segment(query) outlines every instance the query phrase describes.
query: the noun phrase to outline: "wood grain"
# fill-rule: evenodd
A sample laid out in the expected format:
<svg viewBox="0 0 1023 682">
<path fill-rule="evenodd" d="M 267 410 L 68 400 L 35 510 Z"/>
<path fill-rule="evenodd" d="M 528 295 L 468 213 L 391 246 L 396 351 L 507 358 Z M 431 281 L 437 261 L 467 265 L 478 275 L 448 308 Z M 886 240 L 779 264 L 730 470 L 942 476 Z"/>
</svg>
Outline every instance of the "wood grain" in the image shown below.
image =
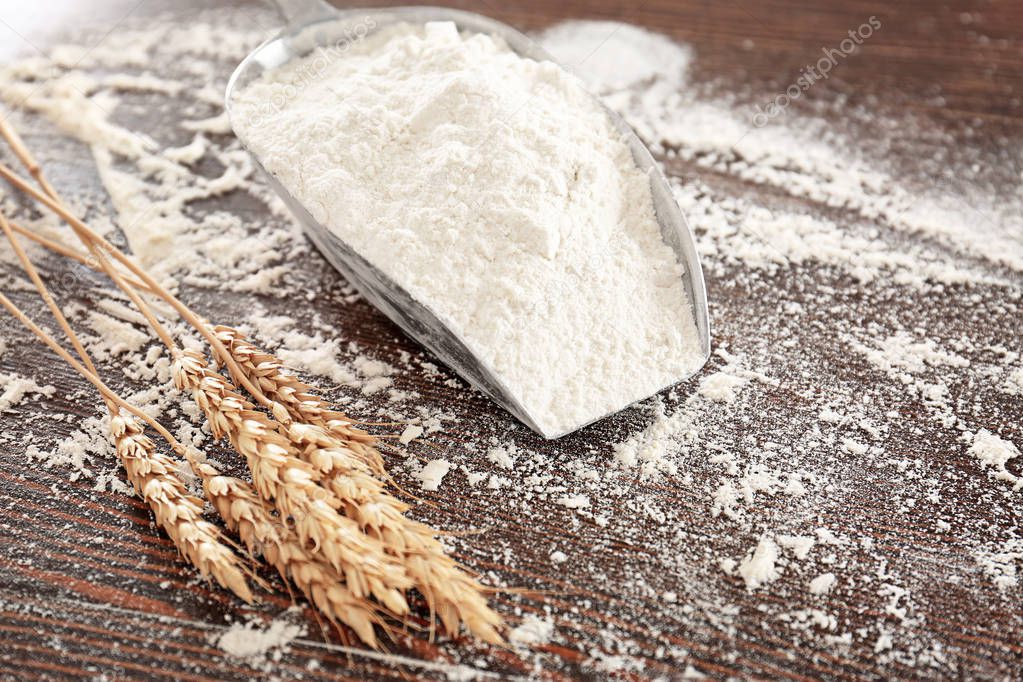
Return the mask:
<svg viewBox="0 0 1023 682">
<path fill-rule="evenodd" d="M 984 588 L 968 552 L 932 522 L 949 503 L 963 511 L 965 523 L 1019 524 L 1023 519 L 1018 492 L 1005 519 L 986 518 L 990 488 L 976 484 L 975 464 L 962 458 L 963 445 L 934 426 L 920 400 L 893 394 L 891 408 L 900 414 L 886 440 L 891 452 L 929 453 L 928 475 L 952 471 L 940 502 L 923 501 L 905 514 L 892 506 L 888 474 L 839 451 L 832 455 L 847 473 L 829 506 L 792 512 L 867 539 L 912 586 L 917 621 L 897 624 L 879 604 L 876 589 L 854 584 L 829 596 L 825 607 L 847 619 L 852 630 L 889 622 L 940 646 L 951 664 L 928 669 L 903 660 L 880 661 L 871 639 L 842 648 L 762 620 L 759 613 L 787 602 L 795 609 L 821 606 L 804 593 L 749 592 L 735 575 L 720 584 L 714 559 L 746 548 L 733 527 L 707 513 L 706 492 L 716 476 L 694 452 L 691 471 L 657 481 L 628 479 L 628 491 L 598 502 L 615 520 L 605 528 L 586 518 L 571 521 L 551 499 L 537 500 L 526 514 L 454 479 L 416 508 L 417 516 L 453 532 L 481 531 L 457 542 L 460 560 L 503 585 L 525 591 L 499 593 L 494 601 L 514 622 L 523 614 L 549 614 L 558 625 L 559 639 L 533 656 L 415 638 L 394 645 L 394 653 L 428 662 L 466 663 L 503 678 L 598 679 L 609 675 L 594 666 L 594 651 L 609 652 L 607 632 L 629 643 L 629 659 L 644 666 L 618 672 L 620 677 L 679 679 L 688 666 L 714 678 L 838 679 L 955 677 L 995 679 L 1023 677 L 1021 596 Z M 61 467 L 46 468 L 25 456 L 29 444 L 60 442 L 98 408 L 87 387 L 4 317 L 1 367 L 58 387 L 56 394 L 4 413 L 0 464 L 0 677 L 7 679 L 123 679 L 246 680 L 261 672 L 224 656 L 213 640 L 227 622 L 251 613 L 227 593 L 196 578 L 177 558 L 173 545 L 155 528 L 146 506 L 133 496 L 94 490 L 93 480 L 70 481 Z M 883 22 L 882 31 L 793 108 L 798 114 L 831 116 L 871 150 L 880 145 L 866 110 L 917 121 L 911 133 L 890 136 L 885 154 L 892 168 L 922 173 L 974 159 L 1005 159 L 1005 166 L 991 168 L 989 182 L 996 191 L 1019 191 L 1018 151 L 1023 140 L 1023 4 L 1004 2 L 877 1 L 724 3 L 684 0 L 501 3 L 485 0 L 455 4 L 533 31 L 565 18 L 611 19 L 639 24 L 691 44 L 698 56 L 691 79 L 708 92 L 729 94 L 742 104 L 766 101 L 798 76 L 800 68 L 874 14 Z M 754 456 L 768 440 L 793 443 L 817 418 L 809 395 L 821 390 L 814 377 L 831 376 L 830 391 L 847 396 L 878 380 L 877 369 L 842 350 L 841 325 L 921 326 L 950 336 L 958 330 L 979 334 L 985 343 L 1019 349 L 1020 316 L 1005 316 L 1001 291 L 909 293 L 894 301 L 882 291 L 859 289 L 847 274 L 797 264 L 774 275 L 751 279 L 736 270 L 708 274 L 716 346 L 736 347 L 769 329 L 772 344 L 794 335 L 803 344 L 773 370 L 783 382 L 764 390 L 743 420 L 716 434 L 742 456 Z M 283 678 L 347 680 L 445 677 L 445 670 L 384 660 L 343 647 L 335 635 L 321 633 L 309 608 L 302 606 L 309 633 L 264 672 Z M 314 310 L 348 339 L 389 361 L 418 348 L 362 301 L 342 308 L 340 278 L 312 251 L 306 284 L 318 294 Z M 485 399 L 451 390 L 444 374 L 397 381 L 461 415 L 465 431 L 439 435 L 435 447 L 454 449 L 510 432 L 507 419 Z M 515 430 L 516 441 L 548 458 L 550 467 L 566 470 L 573 459 L 617 441 L 647 418 L 632 412 L 550 444 Z M 58 187 L 99 186 L 84 150 L 58 138 L 30 137 Z M 983 407 L 982 422 L 1021 443 L 1020 399 L 965 383 L 952 390 Z M 770 196 L 776 191 L 717 175 L 691 162 L 667 160 L 671 175 L 716 183 L 828 217 L 842 213 L 814 202 Z M 220 296 L 186 288 L 182 295 L 212 318 L 231 323 L 236 305 L 282 307 L 280 301 Z M 788 301 L 809 300 L 822 288 L 835 292 L 836 308 L 812 312 L 807 328 L 788 328 L 777 322 Z M 702 551 L 683 562 L 693 572 L 681 583 L 651 540 L 668 525 L 682 544 Z M 77 268 L 82 286 L 67 297 L 89 307 L 103 290 L 101 280 Z M 864 549 L 855 544 L 841 549 L 839 563 L 868 563 Z M 277 614 L 291 603 L 285 596 L 267 595 L 259 613 Z M 637 501 L 648 500 L 670 511 L 665 523 L 646 516 Z M 561 568 L 548 558 L 555 545 L 579 560 Z M 251 212 L 252 206 L 227 196 L 216 208 Z M 668 589 L 686 597 L 677 604 L 661 598 Z M 68 415 L 64 421 L 35 419 L 45 413 Z M 31 306 L 28 293 L 15 292 L 19 301 Z M 168 7 L 154 2 L 142 14 Z M 679 388 L 691 393 L 698 379 Z"/>
</svg>

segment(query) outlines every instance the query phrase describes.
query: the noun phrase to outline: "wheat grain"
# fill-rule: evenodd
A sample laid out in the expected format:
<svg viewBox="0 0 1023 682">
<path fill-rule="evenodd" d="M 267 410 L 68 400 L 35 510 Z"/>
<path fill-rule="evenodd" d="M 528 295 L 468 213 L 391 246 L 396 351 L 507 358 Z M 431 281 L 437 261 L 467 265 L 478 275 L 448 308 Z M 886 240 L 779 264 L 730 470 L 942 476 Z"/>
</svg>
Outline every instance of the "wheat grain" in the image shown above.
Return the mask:
<svg viewBox="0 0 1023 682">
<path fill-rule="evenodd" d="M 188 388 L 206 415 L 215 438 L 228 437 L 236 450 L 245 458 L 253 477 L 255 488 L 264 500 L 272 501 L 283 517 L 293 519 L 296 532 L 301 541 L 342 575 L 354 595 L 361 598 L 375 597 L 386 609 L 399 617 L 407 614 L 408 607 L 402 592 L 413 585 L 403 566 L 394 556 L 388 554 L 380 541 L 365 534 L 353 520 L 339 514 L 331 504 L 332 496 L 315 482 L 317 477 L 311 466 L 299 459 L 295 449 L 265 414 L 251 409 L 252 405 L 238 394 L 225 378 L 209 369 L 204 358 L 194 351 L 185 350 L 175 364 L 174 377 L 178 388 Z"/>
<path fill-rule="evenodd" d="M 202 519 L 202 500 L 189 495 L 183 484 L 174 474 L 174 461 L 156 450 L 153 441 L 146 436 L 142 427 L 133 417 L 113 416 L 110 423 L 110 430 L 114 438 L 115 450 L 135 490 L 150 506 L 158 523 L 172 540 L 182 556 L 195 566 L 203 577 L 213 577 L 218 583 L 249 603 L 254 600 L 246 576 L 249 572 L 230 548 L 225 544 L 223 536 L 215 526 Z"/>
</svg>

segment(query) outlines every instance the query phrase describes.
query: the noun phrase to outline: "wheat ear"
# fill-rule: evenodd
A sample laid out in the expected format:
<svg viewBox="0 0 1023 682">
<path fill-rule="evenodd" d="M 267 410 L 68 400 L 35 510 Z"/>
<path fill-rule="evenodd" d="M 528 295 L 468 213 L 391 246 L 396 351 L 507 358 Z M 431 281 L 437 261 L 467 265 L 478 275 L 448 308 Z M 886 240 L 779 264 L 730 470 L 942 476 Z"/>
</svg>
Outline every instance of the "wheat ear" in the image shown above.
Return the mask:
<svg viewBox="0 0 1023 682">
<path fill-rule="evenodd" d="M 354 426 L 352 420 L 344 414 L 334 410 L 332 406 L 313 392 L 313 388 L 285 371 L 283 362 L 273 355 L 254 346 L 235 328 L 219 325 L 213 328 L 214 333 L 250 380 L 258 385 L 267 396 L 283 406 L 292 420 L 322 427 L 344 441 L 352 453 L 367 463 L 377 475 L 386 475 L 384 464 L 379 452 L 374 446 L 376 437 Z"/>
<path fill-rule="evenodd" d="M 212 577 L 222 586 L 232 591 L 250 604 L 254 599 L 237 556 L 224 544 L 224 538 L 217 528 L 202 518 L 203 501 L 188 494 L 183 484 L 174 474 L 174 461 L 156 450 L 155 445 L 144 433 L 143 427 L 133 418 L 113 416 L 109 427 L 114 437 L 116 452 L 135 490 L 152 508 L 157 521 L 187 560 L 198 568 L 203 577 Z"/>
<path fill-rule="evenodd" d="M 255 411 L 224 377 L 210 370 L 203 356 L 191 350 L 185 350 L 175 363 L 174 376 L 177 387 L 191 391 L 194 399 L 206 415 L 215 438 L 228 437 L 236 450 L 244 456 L 251 472 L 256 490 L 263 499 L 274 504 L 283 517 L 292 519 L 299 539 L 342 575 L 354 595 L 361 598 L 374 597 L 393 614 L 400 617 L 408 613 L 408 607 L 402 592 L 413 585 L 403 566 L 395 557 L 387 554 L 381 542 L 364 534 L 356 522 L 338 513 L 331 504 L 331 495 L 316 483 L 316 474 L 310 466 L 298 459 L 295 447 L 277 431 L 275 424 L 262 412 Z"/>
<path fill-rule="evenodd" d="M 415 585 L 426 598 L 431 611 L 437 614 L 449 634 L 457 634 L 463 621 L 472 633 L 486 641 L 501 643 L 496 629 L 502 621 L 482 596 L 483 588 L 448 556 L 432 528 L 404 516 L 408 506 L 385 491 L 383 484 L 367 471 L 367 450 L 379 455 L 371 445 L 372 436 L 353 427 L 325 401 L 310 393 L 307 385 L 282 371 L 284 365 L 278 358 L 255 347 L 238 331 L 230 327 L 218 326 L 213 330 L 244 372 L 270 397 L 285 407 L 293 421 L 283 429 L 287 437 L 298 449 L 299 457 L 314 468 L 321 478 L 320 485 L 327 488 L 342 504 L 346 514 L 403 560 Z"/>
<path fill-rule="evenodd" d="M 214 331 L 242 369 L 270 397 L 285 407 L 293 421 L 284 428 L 288 439 L 297 446 L 300 457 L 321 475 L 320 485 L 329 489 L 343 505 L 346 514 L 357 522 L 364 531 L 380 539 L 385 547 L 402 557 L 409 575 L 426 598 L 431 611 L 438 614 L 448 634 L 457 634 L 463 621 L 472 633 L 488 642 L 502 642 L 496 630 L 502 619 L 488 607 L 482 595 L 483 588 L 460 568 L 445 552 L 433 529 L 406 517 L 407 505 L 385 491 L 382 483 L 367 472 L 367 449 L 380 457 L 371 444 L 372 436 L 353 427 L 325 401 L 310 392 L 310 387 L 283 371 L 283 364 L 278 358 L 255 347 L 238 330 L 219 325 Z"/>
<path fill-rule="evenodd" d="M 294 422 L 286 428 L 289 440 L 299 446 L 299 456 L 318 470 L 322 477 L 320 484 L 328 488 L 343 505 L 347 515 L 356 520 L 364 531 L 381 540 L 386 547 L 401 557 L 414 584 L 425 597 L 432 613 L 436 613 L 448 634 L 457 635 L 463 622 L 476 637 L 498 645 L 502 640 L 497 631 L 502 622 L 500 616 L 489 607 L 483 595 L 484 588 L 468 574 L 447 554 L 432 528 L 405 516 L 408 506 L 387 492 L 384 487 L 334 434 L 318 426 Z"/>
<path fill-rule="evenodd" d="M 201 518 L 202 505 L 186 494 L 183 486 L 174 474 L 172 460 L 157 452 L 152 441 L 145 436 L 137 421 L 119 415 L 120 406 L 136 412 L 101 382 L 94 364 L 15 235 L 5 216 L 0 212 L 0 227 L 9 241 L 23 268 L 81 359 L 80 364 L 48 334 L 36 325 L 4 295 L 2 303 L 10 312 L 47 345 L 61 356 L 99 389 L 110 415 L 110 428 L 116 451 L 134 488 L 150 506 L 157 520 L 175 544 L 182 556 L 196 567 L 204 577 L 212 576 L 221 584 L 249 603 L 253 598 L 238 557 L 221 542 L 221 537 L 216 528 Z"/>
<path fill-rule="evenodd" d="M 270 512 L 250 484 L 240 479 L 224 475 L 207 462 L 201 462 L 189 455 L 190 466 L 201 478 L 208 498 L 221 515 L 228 527 L 236 533 L 252 555 L 259 553 L 275 568 L 284 580 L 297 586 L 311 603 L 332 622 L 348 625 L 363 642 L 374 648 L 380 646 L 373 626 L 387 627 L 372 602 L 354 595 L 335 570 L 316 558 L 301 544 L 295 533 Z"/>
</svg>

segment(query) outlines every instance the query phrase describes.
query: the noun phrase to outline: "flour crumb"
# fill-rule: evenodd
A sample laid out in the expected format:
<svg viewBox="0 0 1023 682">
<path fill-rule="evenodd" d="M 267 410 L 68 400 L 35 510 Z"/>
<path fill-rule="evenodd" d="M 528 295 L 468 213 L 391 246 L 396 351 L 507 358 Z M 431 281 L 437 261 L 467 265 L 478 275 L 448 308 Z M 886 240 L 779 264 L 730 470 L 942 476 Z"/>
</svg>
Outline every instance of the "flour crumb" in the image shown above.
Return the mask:
<svg viewBox="0 0 1023 682">
<path fill-rule="evenodd" d="M 846 544 L 846 540 L 840 537 L 826 527 L 818 527 L 815 531 L 818 543 L 822 545 L 839 546 Z"/>
<path fill-rule="evenodd" d="M 444 459 L 434 459 L 429 462 L 414 476 L 422 482 L 422 489 L 426 491 L 438 491 L 443 479 L 452 467 L 451 463 Z"/>
<path fill-rule="evenodd" d="M 291 643 L 303 633 L 303 627 L 282 619 L 276 619 L 263 629 L 253 623 L 246 624 L 236 623 L 221 634 L 216 640 L 217 646 L 229 656 L 243 661 L 253 667 L 260 667 L 270 660 L 279 662 Z"/>
<path fill-rule="evenodd" d="M 834 573 L 829 572 L 820 575 L 810 581 L 808 588 L 811 594 L 820 595 L 825 594 L 830 591 L 835 584 L 837 579 Z"/>
<path fill-rule="evenodd" d="M 18 405 L 28 396 L 52 397 L 57 389 L 53 386 L 43 386 L 30 379 L 14 373 L 0 373 L 0 388 L 2 392 L 0 396 L 0 413 L 6 412 Z"/>
<path fill-rule="evenodd" d="M 999 590 L 1006 590 L 1016 587 L 1019 583 L 1019 565 L 1023 565 L 1023 539 L 1014 538 L 992 548 L 979 549 L 974 555 L 976 562 Z"/>
<path fill-rule="evenodd" d="M 776 539 L 777 544 L 787 549 L 791 550 L 794 556 L 801 561 L 807 558 L 815 543 L 815 539 L 813 536 L 797 535 L 779 535 Z"/>
<path fill-rule="evenodd" d="M 701 395 L 710 400 L 731 404 L 735 399 L 742 387 L 749 383 L 749 378 L 734 375 L 724 371 L 719 371 L 702 379 L 698 390 Z"/>
<path fill-rule="evenodd" d="M 702 680 L 707 679 L 707 676 L 691 665 L 687 665 L 682 675 L 682 679 L 687 680 Z"/>
<path fill-rule="evenodd" d="M 409 425 L 402 432 L 398 439 L 401 444 L 406 445 L 423 435 L 424 431 L 423 427 L 419 425 Z"/>
<path fill-rule="evenodd" d="M 614 446 L 614 459 L 624 468 L 640 467 L 641 478 L 655 478 L 663 474 L 673 475 L 678 473 L 678 466 L 670 457 L 675 451 L 698 438 L 699 432 L 686 411 L 680 410 L 668 415 L 661 400 L 654 400 L 653 421 L 647 428 L 631 435 Z"/>
<path fill-rule="evenodd" d="M 1006 468 L 1007 463 L 1021 454 L 1015 445 L 982 428 L 974 437 L 969 451 L 981 464 L 985 468 L 995 468 L 994 479 L 1012 483 L 1015 490 L 1023 489 L 1023 478 L 1015 475 Z"/>
<path fill-rule="evenodd" d="M 546 644 L 550 641 L 554 633 L 554 623 L 548 619 L 543 619 L 530 613 L 524 617 L 522 622 L 509 633 L 508 638 L 513 645 L 524 646 L 533 646 Z"/>
<path fill-rule="evenodd" d="M 510 469 L 514 467 L 518 452 L 516 446 L 509 444 L 495 446 L 489 449 L 486 454 L 487 459 L 503 469 Z"/>
<path fill-rule="evenodd" d="M 555 503 L 570 509 L 582 509 L 590 506 L 590 499 L 585 495 L 567 495 L 558 498 Z"/>
<path fill-rule="evenodd" d="M 745 582 L 748 589 L 754 590 L 767 584 L 778 578 L 780 573 L 777 563 L 779 556 L 778 545 L 770 538 L 764 535 L 750 555 L 741 562 L 738 568 L 738 572 Z"/>
</svg>

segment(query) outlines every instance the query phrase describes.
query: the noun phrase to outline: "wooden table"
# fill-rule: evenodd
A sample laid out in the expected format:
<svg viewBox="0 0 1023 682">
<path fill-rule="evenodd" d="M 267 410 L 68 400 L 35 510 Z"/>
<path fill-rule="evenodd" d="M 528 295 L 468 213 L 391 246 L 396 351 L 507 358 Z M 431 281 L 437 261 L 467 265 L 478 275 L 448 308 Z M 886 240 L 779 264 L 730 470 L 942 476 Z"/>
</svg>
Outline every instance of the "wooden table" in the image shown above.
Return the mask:
<svg viewBox="0 0 1023 682">
<path fill-rule="evenodd" d="M 1023 678 L 1023 594 L 1018 586 L 998 591 L 975 563 L 971 541 L 985 527 L 1000 538 L 1022 533 L 1023 493 L 988 479 L 955 431 L 937 426 L 923 401 L 895 387 L 881 391 L 899 417 L 888 422 L 882 448 L 940 483 L 940 500 L 907 502 L 898 485 L 920 486 L 891 465 L 872 467 L 838 445 L 822 453 L 808 502 L 787 517 L 784 496 L 759 496 L 742 523 L 710 514 L 710 496 L 721 472 L 710 449 L 693 448 L 679 474 L 646 481 L 627 471 L 591 511 L 609 519 L 605 526 L 563 508 L 548 494 L 531 502 L 479 492 L 454 475 L 414 513 L 444 529 L 482 531 L 453 540 L 463 562 L 504 586 L 525 590 L 498 595 L 494 602 L 515 624 L 523 614 L 544 614 L 558 627 L 554 640 L 532 652 L 490 649 L 467 643 L 395 643 L 394 652 L 411 658 L 460 663 L 504 676 L 679 678 L 688 670 L 716 677 L 809 679 L 954 677 Z M 948 168 L 990 163 L 986 190 L 1018 197 L 1023 126 L 1023 6 L 1009 2 L 804 2 L 720 3 L 695 1 L 507 3 L 456 3 L 532 31 L 566 18 L 603 18 L 636 23 L 690 44 L 696 52 L 691 81 L 708 92 L 751 104 L 769 101 L 798 76 L 800 69 L 873 15 L 883 28 L 792 108 L 791 115 L 822 115 L 897 171 L 960 191 L 963 181 L 942 174 Z M 84 385 L 4 317 L 0 371 L 22 373 L 58 387 L 51 399 L 28 401 L 3 415 L 0 485 L 0 678 L 107 678 L 248 679 L 258 672 L 224 655 L 211 640 L 231 617 L 252 614 L 239 601 L 197 579 L 153 524 L 146 504 L 128 495 L 94 491 L 95 480 L 70 481 L 64 467 L 45 468 L 26 456 L 29 446 L 51 447 L 99 409 Z M 707 272 L 716 345 L 764 359 L 776 385 L 760 385 L 735 423 L 716 423 L 713 439 L 743 466 L 761 459 L 770 441 L 787 451 L 819 424 L 816 396 L 827 394 L 848 401 L 885 380 L 878 370 L 843 346 L 842 330 L 874 324 L 883 335 L 913 324 L 943 340 L 964 338 L 1020 350 L 1020 272 L 1006 270 L 1009 287 L 947 287 L 927 293 L 863 284 L 836 270 L 803 262 L 769 274 L 726 263 Z M 611 445 L 650 420 L 646 410 L 634 410 L 555 443 L 541 443 L 480 397 L 462 398 L 440 378 L 412 372 L 396 381 L 455 411 L 459 419 L 433 442 L 480 471 L 501 472 L 465 444 L 510 437 L 561 473 L 582 457 L 612 471 Z M 770 589 L 748 590 L 740 577 L 720 569 L 719 558 L 740 559 L 779 518 L 795 527 L 842 529 L 848 542 L 828 550 L 840 586 L 823 598 L 808 594 L 804 583 L 826 567 L 804 568 L 793 560 Z M 310 631 L 266 671 L 281 678 L 370 679 L 444 676 L 445 672 L 346 652 L 320 635 L 309 609 L 297 617 Z M 345 336 L 387 360 L 418 348 L 365 303 L 338 306 L 339 279 L 311 250 L 308 287 L 324 296 L 314 307 Z M 953 386 L 954 402 L 971 423 L 1023 444 L 1021 399 L 965 380 Z M 706 169 L 698 163 L 671 159 L 669 172 L 770 204 L 845 221 L 844 211 Z M 56 179 L 65 186 L 97 184 L 83 150 L 58 139 L 33 138 L 46 160 L 77 154 Z M 185 298 L 214 319 L 230 322 L 257 298 L 184 289 Z M 836 629 L 791 627 L 792 613 L 816 609 L 837 619 Z M 186 22 L 193 5 L 153 2 L 133 8 L 141 16 L 170 6 Z M 806 306 L 798 325 L 778 323 L 793 300 Z M 270 596 L 255 613 L 278 614 L 289 600 Z M 96 281 L 75 297 L 87 306 L 103 291 Z M 878 132 L 876 115 L 914 124 Z M 555 546 L 571 555 L 564 565 L 549 560 Z M 770 350 L 789 337 L 797 342 L 784 354 Z M 229 195 L 217 208 L 247 210 Z M 699 376 L 678 389 L 682 398 L 696 390 Z M 399 483 L 415 486 L 406 469 L 396 467 Z M 933 522 L 951 508 L 956 511 L 944 526 Z M 106 10 L 117 18 L 132 2 Z M 285 311 L 287 302 L 258 299 Z M 14 6 L 1 3 L 0 20 Z M 704 374 L 723 364 L 716 356 Z"/>
</svg>

